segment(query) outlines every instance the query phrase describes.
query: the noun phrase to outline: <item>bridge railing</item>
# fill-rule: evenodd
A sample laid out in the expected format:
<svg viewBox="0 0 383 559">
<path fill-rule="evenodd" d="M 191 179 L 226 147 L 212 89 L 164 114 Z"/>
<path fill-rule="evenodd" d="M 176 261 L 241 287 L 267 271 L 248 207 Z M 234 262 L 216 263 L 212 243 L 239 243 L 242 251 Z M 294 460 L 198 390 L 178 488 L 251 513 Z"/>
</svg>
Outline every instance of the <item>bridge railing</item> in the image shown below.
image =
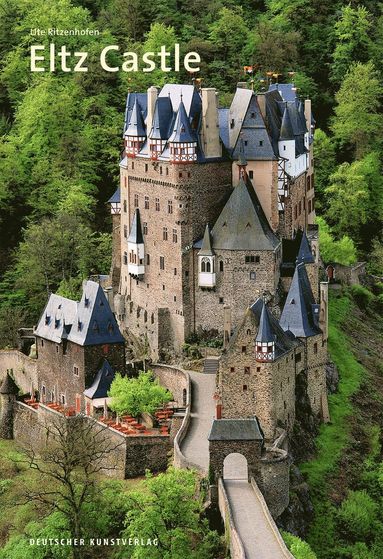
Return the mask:
<svg viewBox="0 0 383 559">
<path fill-rule="evenodd" d="M 275 538 L 279 545 L 283 556 L 287 559 L 294 559 L 294 556 L 290 552 L 287 547 L 277 527 L 268 507 L 264 498 L 258 486 L 253 477 L 251 477 L 251 485 L 255 494 L 255 496 L 258 500 L 262 508 L 265 517 L 271 529 L 274 534 Z"/>
<path fill-rule="evenodd" d="M 229 534 L 230 542 L 230 549 L 231 559 L 246 559 L 245 551 L 240 537 L 235 527 L 232 512 L 222 478 L 220 478 L 218 482 L 218 503 L 220 512 L 225 525 L 225 531 Z"/>
</svg>

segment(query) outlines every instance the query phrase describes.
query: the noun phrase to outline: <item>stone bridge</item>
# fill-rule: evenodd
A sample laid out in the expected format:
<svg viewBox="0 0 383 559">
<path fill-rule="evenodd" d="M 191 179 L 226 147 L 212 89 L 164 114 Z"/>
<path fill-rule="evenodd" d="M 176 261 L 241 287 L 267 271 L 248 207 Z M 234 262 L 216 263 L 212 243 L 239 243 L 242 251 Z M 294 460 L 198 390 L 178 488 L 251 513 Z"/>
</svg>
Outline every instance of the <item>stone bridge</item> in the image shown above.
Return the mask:
<svg viewBox="0 0 383 559">
<path fill-rule="evenodd" d="M 226 529 L 229 534 L 232 559 L 293 559 L 280 534 L 267 504 L 255 480 L 251 477 L 249 482 L 246 460 L 241 454 L 232 454 L 224 465 L 223 477 L 218 479 L 218 504 Z M 208 437 L 215 415 L 215 406 L 213 396 L 215 389 L 215 375 L 211 375 L 189 371 L 191 383 L 191 397 L 188 403 L 185 419 L 174 441 L 175 451 L 175 466 L 182 467 L 196 468 L 204 475 L 208 475 L 209 465 L 209 444 Z M 276 477 L 270 469 L 271 453 L 279 453 L 274 449 L 265 460 L 263 480 L 267 483 L 267 475 L 271 478 Z M 286 468 L 286 460 L 283 460 L 283 467 Z"/>
</svg>

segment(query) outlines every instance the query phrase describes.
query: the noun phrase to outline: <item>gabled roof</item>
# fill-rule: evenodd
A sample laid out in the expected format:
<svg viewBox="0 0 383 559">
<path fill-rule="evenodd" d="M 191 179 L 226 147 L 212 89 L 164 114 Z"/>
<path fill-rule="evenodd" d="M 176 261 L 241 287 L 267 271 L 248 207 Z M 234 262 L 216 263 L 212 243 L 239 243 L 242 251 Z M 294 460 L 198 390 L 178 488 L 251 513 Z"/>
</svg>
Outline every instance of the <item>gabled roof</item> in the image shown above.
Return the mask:
<svg viewBox="0 0 383 559">
<path fill-rule="evenodd" d="M 9 374 L 8 371 L 3 381 L 0 386 L 0 394 L 12 394 L 16 395 L 19 393 L 19 389 L 15 382 Z"/>
<path fill-rule="evenodd" d="M 134 213 L 131 227 L 128 239 L 128 243 L 129 242 L 137 244 L 141 244 L 144 243 L 142 230 L 140 216 L 140 212 L 138 208 L 136 208 Z"/>
<path fill-rule="evenodd" d="M 271 229 L 254 189 L 249 179 L 245 179 L 241 178 L 237 187 L 235 187 L 229 199 L 224 207 L 213 228 L 212 233 L 212 243 L 213 249 L 240 250 L 273 250 L 281 243 Z"/>
<path fill-rule="evenodd" d="M 129 122 L 125 132 L 125 136 L 142 137 L 146 137 L 146 129 L 143 118 L 140 105 L 137 99 L 136 99 L 131 113 Z"/>
<path fill-rule="evenodd" d="M 242 419 L 224 419 L 214 420 L 208 438 L 209 441 L 219 440 L 220 441 L 245 440 L 255 440 L 262 441 L 265 439 L 257 418 Z"/>
<path fill-rule="evenodd" d="M 297 97 L 296 93 L 296 89 L 293 83 L 279 84 L 281 83 L 274 83 L 269 85 L 269 91 L 276 91 L 280 94 L 284 101 L 294 101 Z"/>
<path fill-rule="evenodd" d="M 158 139 L 167 140 L 170 134 L 171 126 L 173 119 L 173 110 L 170 98 L 168 97 L 158 97 L 156 102 L 153 119 L 152 128 L 149 132 L 149 137 L 152 139 Z"/>
<path fill-rule="evenodd" d="M 178 110 L 174 125 L 172 134 L 170 136 L 168 141 L 171 143 L 186 143 L 197 142 L 197 137 L 194 131 L 192 130 L 189 119 L 187 115 L 183 101 L 181 100 Z"/>
<path fill-rule="evenodd" d="M 108 392 L 113 381 L 115 376 L 115 372 L 114 370 L 105 358 L 100 369 L 97 373 L 91 386 L 84 391 L 85 396 L 91 399 L 104 398 L 108 398 Z"/>
<path fill-rule="evenodd" d="M 294 140 L 294 133 L 288 108 L 286 106 L 285 108 L 282 120 L 280 131 L 280 135 L 279 139 L 282 140 Z"/>
<path fill-rule="evenodd" d="M 271 314 L 267 307 L 263 301 L 263 304 L 259 321 L 258 330 L 255 340 L 262 343 L 271 342 L 275 342 L 275 336 L 273 332 L 270 315 Z"/>
<path fill-rule="evenodd" d="M 199 256 L 210 256 L 214 255 L 211 244 L 211 238 L 209 225 L 207 224 L 205 229 L 204 236 L 202 242 L 201 248 L 199 252 Z"/>
<path fill-rule="evenodd" d="M 275 344 L 275 355 L 276 359 L 289 351 L 298 344 L 292 335 L 285 332 L 280 325 L 278 321 L 270 311 L 262 298 L 258 298 L 247 312 L 252 320 L 254 325 L 257 329 L 256 341 L 268 342 L 273 341 Z"/>
<path fill-rule="evenodd" d="M 82 297 L 79 303 L 55 294 L 51 294 L 46 306 L 34 333 L 38 337 L 58 343 L 65 339 L 81 346 L 114 343 L 124 343 L 124 339 L 120 332 L 115 318 L 102 288 L 98 283 L 89 280 L 84 283 Z"/>
<path fill-rule="evenodd" d="M 316 304 L 314 299 L 304 263 L 302 262 L 297 264 L 292 281 L 280 319 L 280 325 L 285 331 L 289 330 L 297 337 L 301 337 L 305 338 L 319 334 L 321 331 L 318 325 L 319 311 L 319 305 Z"/>
<path fill-rule="evenodd" d="M 297 261 L 307 263 L 307 264 L 315 262 L 308 239 L 306 233 L 306 231 L 303 231 L 299 249 L 297 257 Z"/>
<path fill-rule="evenodd" d="M 108 201 L 108 203 L 120 203 L 121 194 L 120 193 L 120 187 L 118 187 L 116 191 L 114 193 L 110 198 Z"/>
<path fill-rule="evenodd" d="M 115 318 L 107 300 L 103 290 L 99 283 L 92 281 L 87 281 L 83 288 L 83 293 L 80 301 L 77 306 L 77 313 L 75 321 L 67 337 L 67 340 L 82 346 L 115 343 L 124 343 L 124 339 L 121 334 Z"/>
<path fill-rule="evenodd" d="M 40 337 L 57 343 L 61 343 L 61 340 L 66 338 L 68 334 L 68 329 L 71 328 L 75 321 L 77 313 L 77 303 L 72 300 L 56 294 L 51 294 L 35 330 L 35 335 Z"/>
</svg>

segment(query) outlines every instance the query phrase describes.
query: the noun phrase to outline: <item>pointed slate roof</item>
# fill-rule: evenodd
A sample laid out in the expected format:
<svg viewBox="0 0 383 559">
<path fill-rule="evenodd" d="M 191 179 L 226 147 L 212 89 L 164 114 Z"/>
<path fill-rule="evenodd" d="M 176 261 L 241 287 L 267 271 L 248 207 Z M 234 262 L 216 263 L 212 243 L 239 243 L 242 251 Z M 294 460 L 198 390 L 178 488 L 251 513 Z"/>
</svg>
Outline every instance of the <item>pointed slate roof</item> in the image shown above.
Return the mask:
<svg viewBox="0 0 383 559">
<path fill-rule="evenodd" d="M 275 337 L 273 333 L 270 316 L 269 315 L 269 311 L 264 301 L 263 304 L 259 321 L 258 331 L 255 339 L 258 342 L 274 342 Z"/>
<path fill-rule="evenodd" d="M 120 203 L 121 194 L 120 193 L 120 187 L 118 187 L 116 191 L 114 193 L 110 198 L 108 201 L 108 203 Z"/>
<path fill-rule="evenodd" d="M 258 298 L 248 311 L 254 324 L 258 329 L 255 340 L 261 342 L 268 342 L 273 341 L 275 344 L 275 357 L 278 358 L 290 350 L 297 345 L 297 341 L 292 335 L 285 332 L 280 325 L 278 321 L 271 312 L 262 298 Z"/>
<path fill-rule="evenodd" d="M 288 108 L 286 106 L 283 114 L 280 132 L 279 140 L 294 140 L 295 138 L 292 124 Z"/>
<path fill-rule="evenodd" d="M 19 393 L 19 389 L 15 382 L 9 374 L 8 371 L 3 381 L 0 386 L 0 394 L 12 394 L 16 395 Z"/>
<path fill-rule="evenodd" d="M 297 257 L 297 261 L 299 262 L 303 262 L 308 264 L 311 263 L 315 263 L 315 259 L 314 259 L 308 239 L 306 233 L 306 231 L 303 231 L 302 237 Z"/>
<path fill-rule="evenodd" d="M 269 224 L 253 187 L 249 179 L 241 177 L 238 186 L 233 191 L 216 222 L 212 230 L 212 249 L 241 250 L 273 250 L 281 243 L 273 232 Z"/>
<path fill-rule="evenodd" d="M 158 97 L 156 102 L 153 119 L 152 128 L 149 134 L 150 139 L 160 139 L 165 140 L 169 137 L 171 124 L 173 120 L 173 111 L 171 101 L 169 97 Z"/>
<path fill-rule="evenodd" d="M 297 264 L 285 304 L 281 315 L 280 322 L 281 327 L 285 330 L 289 330 L 297 337 L 301 337 L 305 338 L 319 334 L 321 331 L 318 325 L 319 311 L 319 305 L 315 303 L 310 284 L 304 263 L 301 262 Z"/>
<path fill-rule="evenodd" d="M 84 391 L 85 396 L 91 399 L 104 398 L 108 397 L 108 392 L 113 381 L 115 376 L 115 372 L 108 361 L 105 358 L 101 367 L 97 373 L 91 386 Z"/>
<path fill-rule="evenodd" d="M 129 123 L 127 127 L 125 132 L 125 136 L 146 137 L 146 130 L 141 110 L 141 109 L 138 101 L 136 97 L 134 104 L 130 117 Z"/>
<path fill-rule="evenodd" d="M 56 294 L 51 294 L 34 332 L 35 335 L 40 337 L 60 344 L 62 339 L 67 337 L 68 331 L 74 323 L 77 313 L 77 303 L 72 300 Z"/>
<path fill-rule="evenodd" d="M 168 141 L 172 143 L 187 143 L 196 142 L 197 138 L 195 132 L 192 130 L 189 119 L 187 115 L 183 101 L 181 99 L 178 110 L 172 134 L 170 136 Z"/>
<path fill-rule="evenodd" d="M 137 244 L 141 244 L 144 243 L 143 237 L 140 217 L 140 213 L 138 208 L 136 208 L 134 213 L 131 227 L 128 239 L 128 243 L 129 242 Z"/>
<path fill-rule="evenodd" d="M 124 339 L 120 331 L 113 313 L 103 290 L 99 283 L 92 281 L 87 281 L 84 286 L 81 300 L 77 305 L 77 312 L 75 320 L 67 337 L 67 340 L 82 346 L 115 343 L 124 343 Z"/>
<path fill-rule="evenodd" d="M 199 256 L 213 256 L 214 254 L 211 244 L 211 238 L 209 225 L 207 224 L 205 229 L 204 236 L 202 242 L 201 248 L 199 252 Z"/>
</svg>

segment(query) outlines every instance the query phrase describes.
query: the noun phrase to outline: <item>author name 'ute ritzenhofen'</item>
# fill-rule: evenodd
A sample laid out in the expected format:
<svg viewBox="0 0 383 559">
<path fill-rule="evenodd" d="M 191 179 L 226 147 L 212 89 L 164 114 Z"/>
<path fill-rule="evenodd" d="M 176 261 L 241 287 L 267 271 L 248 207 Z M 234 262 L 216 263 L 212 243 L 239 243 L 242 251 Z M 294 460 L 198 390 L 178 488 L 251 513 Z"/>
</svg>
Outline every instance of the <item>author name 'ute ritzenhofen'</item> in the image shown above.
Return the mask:
<svg viewBox="0 0 383 559">
<path fill-rule="evenodd" d="M 201 61 L 199 54 L 196 52 L 189 52 L 182 57 L 180 53 L 180 45 L 176 42 L 172 51 L 167 49 L 164 45 L 160 47 L 159 52 L 150 51 L 143 53 L 141 57 L 135 52 L 125 52 L 121 55 L 124 60 L 121 66 L 114 66 L 108 56 L 113 52 L 119 52 L 121 48 L 117 45 L 109 45 L 102 49 L 99 59 L 101 67 L 108 72 L 117 72 L 121 70 L 125 72 L 151 72 L 158 68 L 165 72 L 176 71 L 180 71 L 181 60 L 186 71 L 191 72 L 198 72 L 200 68 L 197 66 Z M 51 43 L 48 48 L 43 45 L 31 45 L 31 72 L 52 72 L 59 70 L 66 72 L 88 72 L 87 64 L 88 52 L 70 52 L 65 45 L 57 49 L 54 43 Z M 169 64 L 173 59 L 173 65 Z"/>
</svg>

